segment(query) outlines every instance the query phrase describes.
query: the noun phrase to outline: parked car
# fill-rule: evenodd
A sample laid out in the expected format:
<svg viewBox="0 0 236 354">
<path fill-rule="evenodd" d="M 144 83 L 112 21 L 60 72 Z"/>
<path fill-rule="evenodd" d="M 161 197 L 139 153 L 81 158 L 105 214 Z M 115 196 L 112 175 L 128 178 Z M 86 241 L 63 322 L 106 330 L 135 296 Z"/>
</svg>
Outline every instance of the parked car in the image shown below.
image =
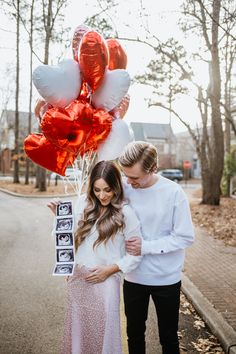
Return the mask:
<svg viewBox="0 0 236 354">
<path fill-rule="evenodd" d="M 81 175 L 81 171 L 77 169 L 71 168 L 73 167 L 69 167 L 67 168 L 66 169 L 65 174 L 65 178 L 70 179 L 68 180 L 72 180 L 79 179 Z M 61 179 L 64 178 L 60 175 L 53 172 L 54 173 L 52 173 L 50 178 L 53 180 L 57 179 Z"/>
<path fill-rule="evenodd" d="M 171 180 L 177 182 L 181 182 L 179 181 L 183 180 L 183 174 L 181 170 L 177 169 L 163 169 L 165 170 L 161 170 L 157 173 Z"/>
<path fill-rule="evenodd" d="M 67 169 L 66 167 L 65 175 L 69 180 L 73 180 L 76 179 L 76 180 L 80 179 L 81 175 L 82 174 L 80 170 L 73 168 L 68 167 Z"/>
</svg>

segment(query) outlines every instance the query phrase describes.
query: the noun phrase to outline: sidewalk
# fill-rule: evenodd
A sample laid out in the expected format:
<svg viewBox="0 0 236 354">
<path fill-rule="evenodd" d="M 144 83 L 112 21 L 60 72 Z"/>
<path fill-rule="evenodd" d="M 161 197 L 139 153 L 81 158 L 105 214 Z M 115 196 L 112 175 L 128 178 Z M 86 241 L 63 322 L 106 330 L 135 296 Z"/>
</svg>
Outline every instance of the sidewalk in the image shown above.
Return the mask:
<svg viewBox="0 0 236 354">
<path fill-rule="evenodd" d="M 226 354 L 236 354 L 236 247 L 224 246 L 224 243 L 209 236 L 205 232 L 196 227 L 196 238 L 194 244 L 186 252 L 186 258 L 183 279 L 182 290 L 192 303 L 201 316 L 205 321 L 213 333 L 220 341 L 224 349 Z M 187 186 L 183 188 L 188 196 L 190 201 L 192 200 L 192 190 Z"/>
</svg>

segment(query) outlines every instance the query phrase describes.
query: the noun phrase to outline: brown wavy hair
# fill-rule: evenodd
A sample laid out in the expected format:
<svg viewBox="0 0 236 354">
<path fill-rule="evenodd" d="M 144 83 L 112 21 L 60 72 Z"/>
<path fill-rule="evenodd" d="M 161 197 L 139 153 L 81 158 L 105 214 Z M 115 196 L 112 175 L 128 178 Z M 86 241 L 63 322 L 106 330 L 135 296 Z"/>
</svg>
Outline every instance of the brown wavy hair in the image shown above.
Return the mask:
<svg viewBox="0 0 236 354">
<path fill-rule="evenodd" d="M 89 233 L 95 224 L 99 235 L 93 246 L 95 247 L 103 242 L 106 243 L 111 238 L 115 236 L 118 231 L 122 231 L 125 225 L 124 222 L 124 216 L 122 212 L 122 205 L 124 201 L 124 193 L 119 169 L 112 161 L 99 161 L 93 168 L 90 175 L 87 191 L 87 197 L 86 199 L 87 203 L 82 217 L 78 223 L 78 227 L 75 233 L 75 245 L 76 250 Z M 109 205 L 106 207 L 105 212 L 102 213 L 102 206 L 100 202 L 94 194 L 94 182 L 101 178 L 108 184 L 108 185 L 114 193 L 114 195 Z"/>
</svg>

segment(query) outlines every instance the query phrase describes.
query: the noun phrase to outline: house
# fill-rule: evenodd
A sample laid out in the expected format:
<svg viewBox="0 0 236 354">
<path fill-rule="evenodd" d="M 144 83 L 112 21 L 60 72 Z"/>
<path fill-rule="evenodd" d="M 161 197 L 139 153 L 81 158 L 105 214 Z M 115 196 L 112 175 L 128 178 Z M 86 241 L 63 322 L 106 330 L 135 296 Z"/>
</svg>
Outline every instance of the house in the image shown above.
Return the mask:
<svg viewBox="0 0 236 354">
<path fill-rule="evenodd" d="M 13 167 L 13 162 L 15 142 L 15 111 L 11 110 L 3 110 L 1 114 L 0 123 L 0 173 L 5 174 L 10 173 Z M 28 112 L 19 112 L 19 153 L 23 156 L 19 157 L 24 161 L 23 143 L 28 134 Z M 39 132 L 38 124 L 39 125 L 38 121 L 32 113 L 32 123 L 31 132 Z"/>
<path fill-rule="evenodd" d="M 174 134 L 170 125 L 168 124 L 149 123 L 139 122 L 131 122 L 130 126 L 133 132 L 134 140 L 139 141 L 139 140 L 149 142 L 153 144 L 157 149 L 159 157 L 159 165 L 161 169 L 166 168 L 172 168 L 176 167 L 176 138 Z"/>
</svg>

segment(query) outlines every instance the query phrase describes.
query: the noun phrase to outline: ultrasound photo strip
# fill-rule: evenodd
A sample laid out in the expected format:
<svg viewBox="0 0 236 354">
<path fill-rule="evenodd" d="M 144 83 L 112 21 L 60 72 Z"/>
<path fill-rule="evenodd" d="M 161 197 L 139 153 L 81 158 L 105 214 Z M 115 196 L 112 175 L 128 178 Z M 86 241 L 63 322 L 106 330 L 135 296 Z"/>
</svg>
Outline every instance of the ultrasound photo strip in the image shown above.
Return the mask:
<svg viewBox="0 0 236 354">
<path fill-rule="evenodd" d="M 57 217 L 56 220 L 56 232 L 61 232 L 65 231 L 72 232 L 73 230 L 73 217 L 69 217 L 65 218 Z"/>
<path fill-rule="evenodd" d="M 73 230 L 74 232 L 74 226 L 73 211 L 72 202 L 66 201 L 68 202 L 62 202 L 57 206 L 56 211 L 55 234 L 54 232 L 55 238 L 55 243 L 56 263 L 53 271 L 53 275 L 57 275 L 64 276 L 73 275 L 75 263 L 74 235 Z"/>
<path fill-rule="evenodd" d="M 54 268 L 53 275 L 58 276 L 66 276 L 73 275 L 74 269 L 75 264 L 56 264 Z"/>
<path fill-rule="evenodd" d="M 74 246 L 74 240 L 73 233 L 71 232 L 67 233 L 56 233 L 55 239 L 56 243 L 56 247 L 65 247 L 70 246 L 70 247 Z"/>
<path fill-rule="evenodd" d="M 63 248 L 65 249 L 56 249 L 56 259 L 58 263 L 65 263 L 74 262 L 74 252 L 73 248 L 70 249 L 66 248 L 68 249 Z"/>
<path fill-rule="evenodd" d="M 56 212 L 56 216 L 64 217 L 68 216 L 72 216 L 73 215 L 72 206 L 72 202 L 61 202 L 61 203 L 57 205 Z"/>
</svg>

